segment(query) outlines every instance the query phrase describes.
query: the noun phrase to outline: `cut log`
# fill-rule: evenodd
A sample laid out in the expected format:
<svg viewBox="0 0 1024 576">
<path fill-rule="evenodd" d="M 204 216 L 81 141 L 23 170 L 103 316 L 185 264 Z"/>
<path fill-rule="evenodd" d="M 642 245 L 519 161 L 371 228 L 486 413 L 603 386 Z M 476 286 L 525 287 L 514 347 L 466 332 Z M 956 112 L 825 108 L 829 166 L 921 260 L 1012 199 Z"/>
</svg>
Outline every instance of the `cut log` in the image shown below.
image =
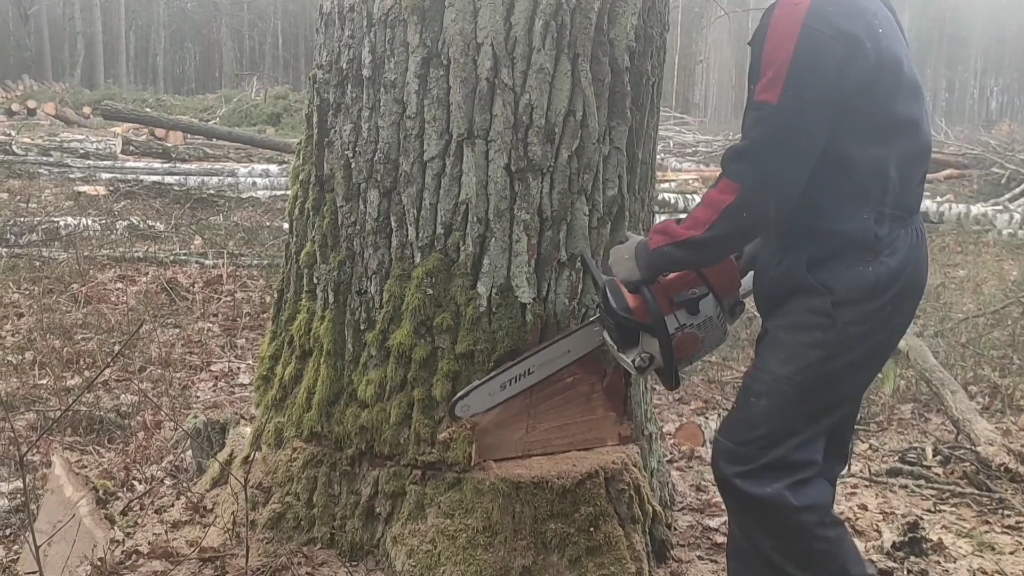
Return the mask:
<svg viewBox="0 0 1024 576">
<path fill-rule="evenodd" d="M 6 116 L 14 116 L 18 115 L 23 112 L 24 108 L 20 103 L 16 102 L 12 102 L 6 106 Z"/>
<path fill-rule="evenodd" d="M 256 163 L 283 163 L 288 162 L 290 157 L 281 153 L 269 151 L 237 145 L 212 142 L 204 142 L 202 146 L 194 145 L 173 146 L 153 140 L 138 139 L 121 136 L 122 154 L 132 156 L 184 162 L 209 161 L 239 162 Z"/>
<path fill-rule="evenodd" d="M 40 110 L 45 114 L 52 117 L 56 115 L 57 111 L 57 104 L 53 102 L 44 102 L 41 107 Z"/>
<path fill-rule="evenodd" d="M 285 164 L 234 164 L 230 163 L 214 164 L 207 163 L 195 164 L 128 161 L 107 161 L 85 160 L 69 158 L 31 157 L 18 157 L 7 160 L 8 162 L 52 168 L 57 168 L 87 172 L 118 174 L 131 174 L 161 176 L 219 177 L 277 179 L 283 180 L 288 178 L 290 166 Z"/>
<path fill-rule="evenodd" d="M 899 350 L 904 353 L 939 401 L 943 411 L 956 431 L 968 441 L 988 463 L 1000 470 L 1018 469 L 1019 463 L 1004 444 L 999 433 L 982 415 L 953 376 L 937 361 L 927 345 L 914 334 L 912 327 L 899 344 Z"/>
<path fill-rule="evenodd" d="M 24 104 L 26 115 L 33 118 L 37 115 L 39 107 L 37 101 L 31 99 L 27 99 Z"/>
<path fill-rule="evenodd" d="M 178 130 L 169 130 L 165 135 L 164 141 L 168 144 L 174 146 L 178 146 L 184 144 L 186 140 L 184 133 Z"/>
<path fill-rule="evenodd" d="M 160 141 L 164 141 L 166 137 L 167 130 L 160 128 L 153 128 L 151 127 L 148 131 L 149 136 L 155 139 Z"/>
<path fill-rule="evenodd" d="M 73 135 L 63 135 L 59 137 L 41 137 L 37 136 L 32 139 L 22 138 L 0 137 L 0 156 L 20 156 L 27 157 L 34 156 L 54 158 L 77 158 L 89 160 L 116 160 L 121 150 L 120 140 L 108 138 L 104 139 Z"/>
<path fill-rule="evenodd" d="M 72 109 L 65 107 L 55 105 L 55 109 L 52 113 L 43 111 L 57 120 L 68 126 L 90 129 L 98 129 L 102 128 L 102 120 L 95 118 L 84 118 L 75 113 Z"/>
<path fill-rule="evenodd" d="M 627 397 L 627 380 L 620 367 L 609 363 L 602 351 L 595 350 L 571 366 L 565 368 L 524 392 L 472 419 L 476 424 L 473 463 L 568 452 L 592 448 L 632 443 L 632 430 Z"/>
<path fill-rule="evenodd" d="M 167 130 L 177 130 L 187 134 L 215 140 L 221 140 L 249 146 L 291 154 L 295 149 L 295 142 L 274 137 L 256 134 L 240 130 L 227 128 L 186 118 L 166 115 L 132 108 L 107 102 L 100 107 L 99 114 L 108 121 L 130 122 Z"/>
<path fill-rule="evenodd" d="M 92 118 L 93 110 L 91 106 L 83 106 L 81 110 L 81 115 L 82 117 L 87 119 Z"/>
</svg>

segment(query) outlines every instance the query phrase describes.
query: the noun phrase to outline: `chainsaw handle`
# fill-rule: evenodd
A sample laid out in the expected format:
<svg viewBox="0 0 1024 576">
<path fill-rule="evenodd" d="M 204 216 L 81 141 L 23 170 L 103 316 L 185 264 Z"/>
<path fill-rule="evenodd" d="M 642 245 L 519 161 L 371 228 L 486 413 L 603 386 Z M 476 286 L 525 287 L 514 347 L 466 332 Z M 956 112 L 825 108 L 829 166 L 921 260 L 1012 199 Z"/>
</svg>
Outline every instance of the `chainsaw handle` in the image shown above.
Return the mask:
<svg viewBox="0 0 1024 576">
<path fill-rule="evenodd" d="M 676 364 L 672 338 L 668 330 L 664 315 L 651 312 L 650 317 L 650 327 L 659 344 L 659 351 L 662 365 L 662 369 L 655 369 L 663 386 L 669 391 L 676 391 L 681 386 L 681 382 Z M 639 288 L 639 294 L 650 311 L 660 310 L 659 304 L 648 284 L 641 284 Z"/>
</svg>

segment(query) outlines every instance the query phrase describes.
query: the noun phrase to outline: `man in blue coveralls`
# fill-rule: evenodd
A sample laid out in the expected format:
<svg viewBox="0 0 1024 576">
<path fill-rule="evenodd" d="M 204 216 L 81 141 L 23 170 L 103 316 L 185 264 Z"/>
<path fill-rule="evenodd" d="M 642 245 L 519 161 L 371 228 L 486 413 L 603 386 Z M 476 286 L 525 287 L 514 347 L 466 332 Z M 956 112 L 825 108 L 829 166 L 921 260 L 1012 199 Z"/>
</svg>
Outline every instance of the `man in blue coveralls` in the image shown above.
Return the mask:
<svg viewBox="0 0 1024 576">
<path fill-rule="evenodd" d="M 714 440 L 711 465 L 729 516 L 727 559 L 729 576 L 860 576 L 875 573 L 857 549 L 844 523 L 833 512 L 837 479 L 849 460 L 854 427 L 865 392 L 910 325 L 923 295 L 928 275 L 927 239 L 919 213 L 931 151 L 931 136 L 925 97 L 902 27 L 889 0 L 779 0 L 767 9 L 752 37 L 748 95 L 740 141 L 724 152 L 721 176 L 687 218 L 660 222 L 644 237 L 635 236 L 610 251 L 611 272 L 624 282 L 650 281 L 665 273 L 706 267 L 740 252 L 752 241 L 761 239 L 755 266 L 754 299 L 762 320 L 753 358 L 733 406 Z"/>
</svg>

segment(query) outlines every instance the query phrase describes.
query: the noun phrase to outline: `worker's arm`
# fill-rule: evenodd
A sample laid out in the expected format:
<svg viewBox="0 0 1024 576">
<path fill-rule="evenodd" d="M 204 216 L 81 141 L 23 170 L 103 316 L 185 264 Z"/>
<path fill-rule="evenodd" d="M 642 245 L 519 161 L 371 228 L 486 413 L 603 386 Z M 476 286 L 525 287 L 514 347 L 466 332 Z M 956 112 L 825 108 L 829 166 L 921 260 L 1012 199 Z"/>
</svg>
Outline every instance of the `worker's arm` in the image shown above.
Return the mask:
<svg viewBox="0 0 1024 576">
<path fill-rule="evenodd" d="M 748 106 L 741 140 L 726 151 L 722 159 L 720 177 L 686 218 L 663 221 L 652 227 L 646 239 L 635 243 L 635 258 L 638 274 L 649 281 L 665 273 L 710 266 L 738 252 L 760 235 L 769 222 L 780 219 L 789 209 L 804 186 L 825 144 L 834 105 L 841 89 L 838 85 L 847 54 L 841 48 L 838 41 L 818 24 L 813 13 L 813 0 L 779 0 L 771 14 L 761 54 L 759 78 Z"/>
</svg>

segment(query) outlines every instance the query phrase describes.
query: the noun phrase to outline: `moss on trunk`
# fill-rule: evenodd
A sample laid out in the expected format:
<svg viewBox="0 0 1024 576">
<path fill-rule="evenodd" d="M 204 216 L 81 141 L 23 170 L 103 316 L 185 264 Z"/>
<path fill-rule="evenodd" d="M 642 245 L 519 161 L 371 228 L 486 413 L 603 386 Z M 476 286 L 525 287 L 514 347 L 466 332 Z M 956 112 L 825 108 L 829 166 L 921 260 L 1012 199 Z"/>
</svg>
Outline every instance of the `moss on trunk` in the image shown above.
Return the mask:
<svg viewBox="0 0 1024 576">
<path fill-rule="evenodd" d="M 275 494 L 263 514 L 264 524 L 280 534 L 335 548 L 350 557 L 378 556 L 398 574 L 534 574 L 650 574 L 651 559 L 668 553 L 667 510 L 673 493 L 660 452 L 659 427 L 643 389 L 632 398 L 641 449 L 611 449 L 500 465 L 489 471 L 470 470 L 471 430 L 452 426 L 445 416 L 448 400 L 476 377 L 592 313 L 593 293 L 582 281 L 581 253 L 604 254 L 610 239 L 648 225 L 667 14 L 666 0 L 404 0 L 400 3 L 329 0 L 322 4 L 315 69 L 310 78 L 306 133 L 296 154 L 288 213 L 290 229 L 286 261 L 257 373 L 258 438 L 273 462 Z"/>
</svg>

